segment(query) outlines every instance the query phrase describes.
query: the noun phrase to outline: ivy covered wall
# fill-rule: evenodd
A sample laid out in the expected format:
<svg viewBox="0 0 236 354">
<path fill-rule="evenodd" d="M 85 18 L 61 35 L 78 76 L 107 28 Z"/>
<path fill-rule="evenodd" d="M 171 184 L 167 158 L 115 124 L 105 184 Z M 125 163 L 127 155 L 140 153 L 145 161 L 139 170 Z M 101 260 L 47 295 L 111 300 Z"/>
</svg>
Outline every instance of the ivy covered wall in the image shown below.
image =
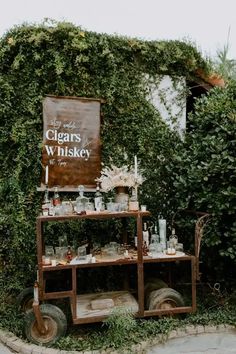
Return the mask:
<svg viewBox="0 0 236 354">
<path fill-rule="evenodd" d="M 36 260 L 35 237 L 35 219 L 40 209 L 41 194 L 35 190 L 40 183 L 41 168 L 42 118 L 42 100 L 46 94 L 101 98 L 106 102 L 102 107 L 102 160 L 106 165 L 112 159 L 115 164 L 132 163 L 134 154 L 138 156 L 146 180 L 141 191 L 140 198 L 156 216 L 161 211 L 168 218 L 181 202 L 176 197 L 175 179 L 172 174 L 176 169 L 176 152 L 183 148 L 183 143 L 175 132 L 171 132 L 147 98 L 149 87 L 149 77 L 158 82 L 161 75 L 169 74 L 174 80 L 180 76 L 186 77 L 189 81 L 193 80 L 197 69 L 209 70 L 197 49 L 190 44 L 178 41 L 157 41 L 147 42 L 135 39 L 104 35 L 85 31 L 68 23 L 60 23 L 56 25 L 24 26 L 13 28 L 0 41 L 0 90 L 1 146 L 1 202 L 4 208 L 1 218 L 1 281 L 4 287 L 16 289 L 31 283 L 35 272 Z"/>
</svg>

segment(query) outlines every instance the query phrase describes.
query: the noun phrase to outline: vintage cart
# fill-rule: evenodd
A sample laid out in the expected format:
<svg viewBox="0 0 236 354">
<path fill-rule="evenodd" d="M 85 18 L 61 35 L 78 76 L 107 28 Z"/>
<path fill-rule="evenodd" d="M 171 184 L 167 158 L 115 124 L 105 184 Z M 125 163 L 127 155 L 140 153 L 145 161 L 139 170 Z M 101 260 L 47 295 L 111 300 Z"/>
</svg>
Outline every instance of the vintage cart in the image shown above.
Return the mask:
<svg viewBox="0 0 236 354">
<path fill-rule="evenodd" d="M 104 212 L 87 215 L 43 216 L 37 217 L 37 242 L 38 276 L 34 291 L 34 299 L 32 308 L 26 312 L 25 330 L 27 338 L 32 342 L 38 344 L 52 344 L 61 336 L 65 334 L 67 326 L 67 318 L 61 309 L 51 301 L 65 298 L 69 299 L 72 319 L 73 324 L 83 324 L 103 321 L 115 307 L 124 306 L 134 313 L 134 317 L 142 317 L 179 314 L 194 312 L 196 308 L 196 281 L 198 274 L 199 238 L 199 228 L 197 223 L 195 237 L 195 255 L 187 254 L 154 258 L 143 255 L 143 222 L 151 216 L 150 212 L 134 211 L 125 212 Z M 136 257 L 120 257 L 106 259 L 101 258 L 94 263 L 87 263 L 56 265 L 44 265 L 42 261 L 45 247 L 44 228 L 44 223 L 65 223 L 69 221 L 80 222 L 84 220 L 93 220 L 99 222 L 106 220 L 121 220 L 123 242 L 127 243 L 127 222 L 132 219 L 135 224 L 137 236 L 137 246 Z M 95 270 L 102 267 L 110 267 L 122 269 L 124 274 L 122 282 L 123 287 L 117 291 L 99 292 L 86 294 L 79 291 L 81 285 L 77 274 L 83 269 Z M 190 293 L 191 303 L 185 306 L 178 292 L 172 288 L 172 274 L 182 263 L 184 272 L 189 274 Z M 154 281 L 154 285 L 147 282 L 150 269 L 157 279 L 163 270 L 167 270 L 168 277 L 164 280 L 168 282 L 168 288 L 161 289 L 155 293 L 150 290 L 162 288 L 163 282 Z M 56 275 L 56 283 L 61 285 L 56 290 L 48 288 L 47 283 Z M 150 293 L 155 295 L 150 299 Z"/>
</svg>

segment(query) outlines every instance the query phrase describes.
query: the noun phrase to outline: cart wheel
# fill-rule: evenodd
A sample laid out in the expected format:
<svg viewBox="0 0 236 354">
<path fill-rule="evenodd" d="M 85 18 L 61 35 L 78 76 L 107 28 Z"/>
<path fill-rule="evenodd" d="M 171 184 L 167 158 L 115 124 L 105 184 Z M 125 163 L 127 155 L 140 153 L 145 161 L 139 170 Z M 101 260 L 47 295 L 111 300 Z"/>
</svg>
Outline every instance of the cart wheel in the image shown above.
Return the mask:
<svg viewBox="0 0 236 354">
<path fill-rule="evenodd" d="M 184 302 L 182 297 L 180 293 L 175 290 L 171 288 L 161 288 L 163 289 L 156 290 L 151 292 L 149 296 L 150 299 L 149 304 L 149 310 L 159 309 L 164 310 L 170 310 L 177 307 L 182 307 L 184 306 Z"/>
<path fill-rule="evenodd" d="M 146 283 L 144 289 L 145 294 L 145 298 L 146 308 L 149 308 L 150 298 L 150 294 L 155 290 L 157 290 L 163 288 L 168 288 L 168 285 L 162 280 L 158 278 L 149 278 Z"/>
<path fill-rule="evenodd" d="M 33 308 L 32 307 L 32 306 L 34 298 L 34 292 L 33 287 L 30 287 L 23 289 L 17 297 L 16 300 L 16 304 L 19 310 L 23 312 L 25 312 Z"/>
<path fill-rule="evenodd" d="M 46 334 L 39 333 L 37 322 L 34 314 L 33 309 L 25 313 L 25 334 L 28 340 L 38 345 L 46 344 L 49 346 L 55 343 L 61 336 L 65 335 L 67 327 L 67 321 L 65 316 L 61 309 L 54 305 L 50 304 L 44 304 L 40 305 L 40 309 L 41 313 L 46 329 Z"/>
</svg>

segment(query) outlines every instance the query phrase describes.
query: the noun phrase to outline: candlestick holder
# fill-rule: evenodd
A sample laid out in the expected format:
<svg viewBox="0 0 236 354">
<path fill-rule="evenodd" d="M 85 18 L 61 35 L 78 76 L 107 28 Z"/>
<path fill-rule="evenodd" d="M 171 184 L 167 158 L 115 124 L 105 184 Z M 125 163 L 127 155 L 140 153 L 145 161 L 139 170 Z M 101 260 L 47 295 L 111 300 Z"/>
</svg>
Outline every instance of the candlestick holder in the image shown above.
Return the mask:
<svg viewBox="0 0 236 354">
<path fill-rule="evenodd" d="M 136 177 L 135 179 L 135 183 L 134 187 L 135 193 L 136 201 L 138 201 L 138 181 Z"/>
</svg>

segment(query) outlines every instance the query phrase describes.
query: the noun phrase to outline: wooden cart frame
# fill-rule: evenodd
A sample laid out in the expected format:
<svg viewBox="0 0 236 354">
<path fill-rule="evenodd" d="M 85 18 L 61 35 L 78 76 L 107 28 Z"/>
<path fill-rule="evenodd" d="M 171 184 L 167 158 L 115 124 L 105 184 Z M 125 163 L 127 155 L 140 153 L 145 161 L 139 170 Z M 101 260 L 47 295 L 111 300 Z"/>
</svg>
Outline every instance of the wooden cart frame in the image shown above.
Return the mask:
<svg viewBox="0 0 236 354">
<path fill-rule="evenodd" d="M 37 323 L 39 332 L 43 334 L 47 330 L 40 312 L 40 302 L 54 299 L 65 298 L 70 298 L 72 318 L 74 324 L 79 324 L 97 322 L 103 321 L 108 315 L 98 315 L 79 318 L 77 314 L 77 269 L 90 268 L 137 264 L 137 310 L 134 316 L 139 317 L 144 317 L 166 315 L 172 315 L 182 313 L 190 313 L 196 311 L 196 281 L 199 277 L 199 258 L 200 244 L 204 222 L 208 214 L 201 213 L 200 217 L 196 224 L 195 233 L 195 255 L 186 254 L 176 257 L 174 256 L 162 258 L 147 258 L 143 256 L 143 236 L 142 232 L 143 228 L 143 219 L 151 216 L 149 211 L 144 212 L 138 211 L 136 212 L 130 212 L 100 213 L 89 215 L 48 216 L 39 216 L 37 219 L 37 247 L 38 269 L 38 297 L 33 304 L 33 309 Z M 121 219 L 125 226 L 126 218 L 134 218 L 136 223 L 137 235 L 137 259 L 122 259 L 114 261 L 108 261 L 96 263 L 71 264 L 52 266 L 46 266 L 42 264 L 42 259 L 44 251 L 44 245 L 43 224 L 47 222 L 61 222 L 75 220 L 75 221 L 86 220 L 94 220 L 115 219 Z M 146 264 L 156 264 L 158 263 L 173 264 L 176 262 L 186 262 L 191 264 L 191 306 L 177 307 L 169 309 L 161 309 L 149 310 L 145 309 L 144 288 L 144 268 Z M 71 270 L 72 284 L 71 289 L 66 291 L 47 292 L 45 288 L 45 274 L 49 272 L 53 274 L 54 271 L 63 270 Z M 125 232 L 123 242 L 127 242 L 127 235 Z"/>
</svg>

